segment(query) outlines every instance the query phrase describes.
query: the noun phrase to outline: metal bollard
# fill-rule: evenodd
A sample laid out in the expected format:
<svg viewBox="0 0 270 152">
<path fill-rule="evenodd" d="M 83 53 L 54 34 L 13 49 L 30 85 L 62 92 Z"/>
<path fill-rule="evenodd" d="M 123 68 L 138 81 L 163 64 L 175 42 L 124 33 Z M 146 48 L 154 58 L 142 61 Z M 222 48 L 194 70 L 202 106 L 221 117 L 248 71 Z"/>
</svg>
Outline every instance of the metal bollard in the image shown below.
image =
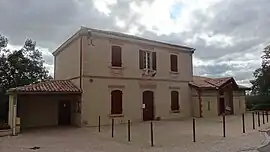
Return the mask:
<svg viewBox="0 0 270 152">
<path fill-rule="evenodd" d="M 101 132 L 101 126 L 100 128 L 101 122 L 101 117 L 99 115 L 98 124 L 98 131 Z"/>
<path fill-rule="evenodd" d="M 128 120 L 128 142 L 132 141 L 131 140 L 130 131 L 130 120 Z"/>
<path fill-rule="evenodd" d="M 223 114 L 223 137 L 226 137 L 226 127 L 225 129 L 226 125 L 225 122 L 226 124 L 225 118 L 225 114 Z"/>
<path fill-rule="evenodd" d="M 263 123 L 264 125 L 265 123 L 265 115 L 264 111 L 262 111 Z"/>
<path fill-rule="evenodd" d="M 193 118 L 193 142 L 196 142 L 196 127 L 195 124 L 196 126 L 195 122 L 195 118 Z"/>
<path fill-rule="evenodd" d="M 258 120 L 258 125 L 260 128 L 260 114 L 261 113 L 257 112 Z"/>
<path fill-rule="evenodd" d="M 151 147 L 155 146 L 154 145 L 154 141 L 153 137 L 154 139 L 153 134 L 153 122 L 151 120 L 150 125 L 150 135 L 151 143 Z"/>
<path fill-rule="evenodd" d="M 268 111 L 266 111 L 266 114 L 267 122 L 269 122 L 268 113 Z"/>
<path fill-rule="evenodd" d="M 112 135 L 111 133 L 113 139 L 114 135 L 114 118 L 112 118 L 112 127 L 111 125 L 112 133 L 111 131 Z"/>
<path fill-rule="evenodd" d="M 245 130 L 245 116 L 243 112 L 242 117 L 242 123 L 243 131 L 242 129 L 243 133 L 247 132 Z"/>
<path fill-rule="evenodd" d="M 253 111 L 252 113 L 252 117 L 253 125 L 253 129 L 255 129 L 255 115 Z"/>
</svg>

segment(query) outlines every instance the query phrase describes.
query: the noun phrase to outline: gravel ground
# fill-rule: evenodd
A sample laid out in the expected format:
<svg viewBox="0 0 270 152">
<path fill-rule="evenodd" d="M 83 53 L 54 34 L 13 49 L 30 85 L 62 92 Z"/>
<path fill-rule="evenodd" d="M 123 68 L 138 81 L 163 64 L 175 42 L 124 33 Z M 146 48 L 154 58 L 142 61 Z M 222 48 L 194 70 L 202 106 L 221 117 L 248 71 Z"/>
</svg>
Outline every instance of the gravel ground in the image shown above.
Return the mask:
<svg viewBox="0 0 270 152">
<path fill-rule="evenodd" d="M 252 119 L 250 115 L 246 115 L 246 134 L 242 133 L 241 117 L 237 116 L 231 116 L 226 118 L 226 138 L 222 137 L 222 122 L 220 118 L 197 119 L 196 124 L 196 143 L 192 142 L 192 120 L 190 119 L 183 120 L 165 121 L 154 122 L 154 147 L 150 147 L 150 127 L 148 122 L 140 123 L 133 123 L 131 126 L 131 142 L 127 141 L 127 125 L 116 125 L 115 127 L 114 138 L 111 137 L 111 130 L 110 126 L 102 126 L 100 134 L 96 128 L 65 128 L 61 127 L 55 128 L 47 128 L 31 130 L 25 132 L 17 136 L 11 137 L 4 137 L 0 138 L 0 152 L 31 152 L 35 151 L 42 152 L 89 152 L 93 151 L 98 152 L 127 152 L 125 151 L 134 152 L 146 151 L 153 152 L 161 152 L 165 151 L 176 152 L 253 152 L 265 152 L 263 148 L 258 149 L 258 146 L 265 144 L 265 132 L 259 132 L 258 130 L 269 127 L 268 123 L 264 124 L 263 123 L 259 129 L 256 125 L 256 130 L 252 130 Z"/>
</svg>

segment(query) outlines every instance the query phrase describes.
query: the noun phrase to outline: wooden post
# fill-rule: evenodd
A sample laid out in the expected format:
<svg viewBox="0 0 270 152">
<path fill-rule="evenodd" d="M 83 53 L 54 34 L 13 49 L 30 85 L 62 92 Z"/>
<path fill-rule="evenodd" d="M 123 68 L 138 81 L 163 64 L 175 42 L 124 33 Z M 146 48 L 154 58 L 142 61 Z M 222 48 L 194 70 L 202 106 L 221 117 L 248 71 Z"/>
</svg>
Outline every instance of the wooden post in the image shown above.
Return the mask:
<svg viewBox="0 0 270 152">
<path fill-rule="evenodd" d="M 226 124 L 225 119 L 225 114 L 223 114 L 223 137 L 226 137 L 226 132 L 225 127 L 226 125 L 225 122 Z"/>
<path fill-rule="evenodd" d="M 114 136 L 114 118 L 112 118 L 112 127 L 111 125 L 112 133 L 112 139 Z"/>
<path fill-rule="evenodd" d="M 132 141 L 131 140 L 130 133 L 130 120 L 128 120 L 128 142 Z"/>
<path fill-rule="evenodd" d="M 153 134 L 153 122 L 151 120 L 150 125 L 150 135 L 151 143 L 151 147 L 155 146 L 154 145 L 154 142 L 153 139 L 154 141 L 153 137 L 154 139 Z"/>
<path fill-rule="evenodd" d="M 258 119 L 258 125 L 260 128 L 260 112 L 257 113 Z"/>
<path fill-rule="evenodd" d="M 242 128 L 243 126 L 243 130 L 242 130 L 244 134 L 245 132 L 245 116 L 243 112 L 242 117 L 242 126 L 243 124 Z"/>
<path fill-rule="evenodd" d="M 100 122 L 101 124 L 101 119 L 99 115 L 98 122 L 98 131 L 101 132 L 101 131 L 100 124 L 101 126 Z"/>
<path fill-rule="evenodd" d="M 263 123 L 264 125 L 265 123 L 265 113 L 264 112 L 266 111 L 262 111 Z"/>
<path fill-rule="evenodd" d="M 196 142 L 196 127 L 195 124 L 196 126 L 195 122 L 195 118 L 193 118 L 193 142 Z"/>
<path fill-rule="evenodd" d="M 255 115 L 253 111 L 252 113 L 252 117 L 253 125 L 253 129 L 255 129 Z"/>
</svg>

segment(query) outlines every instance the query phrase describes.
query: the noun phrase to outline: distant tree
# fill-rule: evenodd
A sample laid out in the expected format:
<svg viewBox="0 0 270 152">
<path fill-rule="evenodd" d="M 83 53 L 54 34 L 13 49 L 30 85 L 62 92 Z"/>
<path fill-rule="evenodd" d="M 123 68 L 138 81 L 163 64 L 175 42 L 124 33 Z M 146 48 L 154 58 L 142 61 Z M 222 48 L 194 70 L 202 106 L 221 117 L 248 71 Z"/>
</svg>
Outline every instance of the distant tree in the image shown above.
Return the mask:
<svg viewBox="0 0 270 152">
<path fill-rule="evenodd" d="M 270 95 L 270 45 L 266 47 L 265 48 L 263 52 L 262 61 L 261 67 L 255 70 L 255 71 L 253 74 L 255 78 L 255 79 L 251 81 L 252 85 L 252 93 L 253 95 L 268 96 Z"/>
<path fill-rule="evenodd" d="M 0 120 L 1 118 L 1 108 L 1 104 L 5 104 L 7 101 L 7 97 L 5 94 L 8 89 L 15 87 L 43 81 L 53 79 L 49 74 L 48 70 L 44 67 L 44 61 L 42 57 L 42 53 L 36 47 L 36 43 L 29 39 L 26 40 L 24 46 L 19 50 L 12 50 L 6 49 L 8 43 L 8 39 L 0 34 Z"/>
</svg>

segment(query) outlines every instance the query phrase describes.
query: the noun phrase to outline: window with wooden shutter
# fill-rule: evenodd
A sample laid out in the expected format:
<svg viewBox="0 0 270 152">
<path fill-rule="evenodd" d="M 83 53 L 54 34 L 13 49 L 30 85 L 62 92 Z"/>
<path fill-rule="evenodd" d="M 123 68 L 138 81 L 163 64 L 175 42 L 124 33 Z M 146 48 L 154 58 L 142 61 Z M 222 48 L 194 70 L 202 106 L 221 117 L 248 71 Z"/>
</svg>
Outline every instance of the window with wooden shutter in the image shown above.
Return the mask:
<svg viewBox="0 0 270 152">
<path fill-rule="evenodd" d="M 111 55 L 112 59 L 111 57 L 111 65 L 115 67 L 121 67 L 122 65 L 122 55 L 121 51 L 122 53 L 122 48 L 119 46 L 112 46 L 112 50 Z"/>
<path fill-rule="evenodd" d="M 122 91 L 119 90 L 115 90 L 111 92 L 111 114 L 122 114 Z"/>
<path fill-rule="evenodd" d="M 171 91 L 171 111 L 179 111 L 179 95 L 178 91 Z"/>
<path fill-rule="evenodd" d="M 178 56 L 173 54 L 171 54 L 170 57 L 171 67 L 171 71 L 174 72 L 178 72 Z"/>
<path fill-rule="evenodd" d="M 156 70 L 157 69 L 157 65 L 156 52 L 146 51 L 144 51 L 140 50 L 139 53 L 139 68 L 142 69 Z"/>
</svg>

